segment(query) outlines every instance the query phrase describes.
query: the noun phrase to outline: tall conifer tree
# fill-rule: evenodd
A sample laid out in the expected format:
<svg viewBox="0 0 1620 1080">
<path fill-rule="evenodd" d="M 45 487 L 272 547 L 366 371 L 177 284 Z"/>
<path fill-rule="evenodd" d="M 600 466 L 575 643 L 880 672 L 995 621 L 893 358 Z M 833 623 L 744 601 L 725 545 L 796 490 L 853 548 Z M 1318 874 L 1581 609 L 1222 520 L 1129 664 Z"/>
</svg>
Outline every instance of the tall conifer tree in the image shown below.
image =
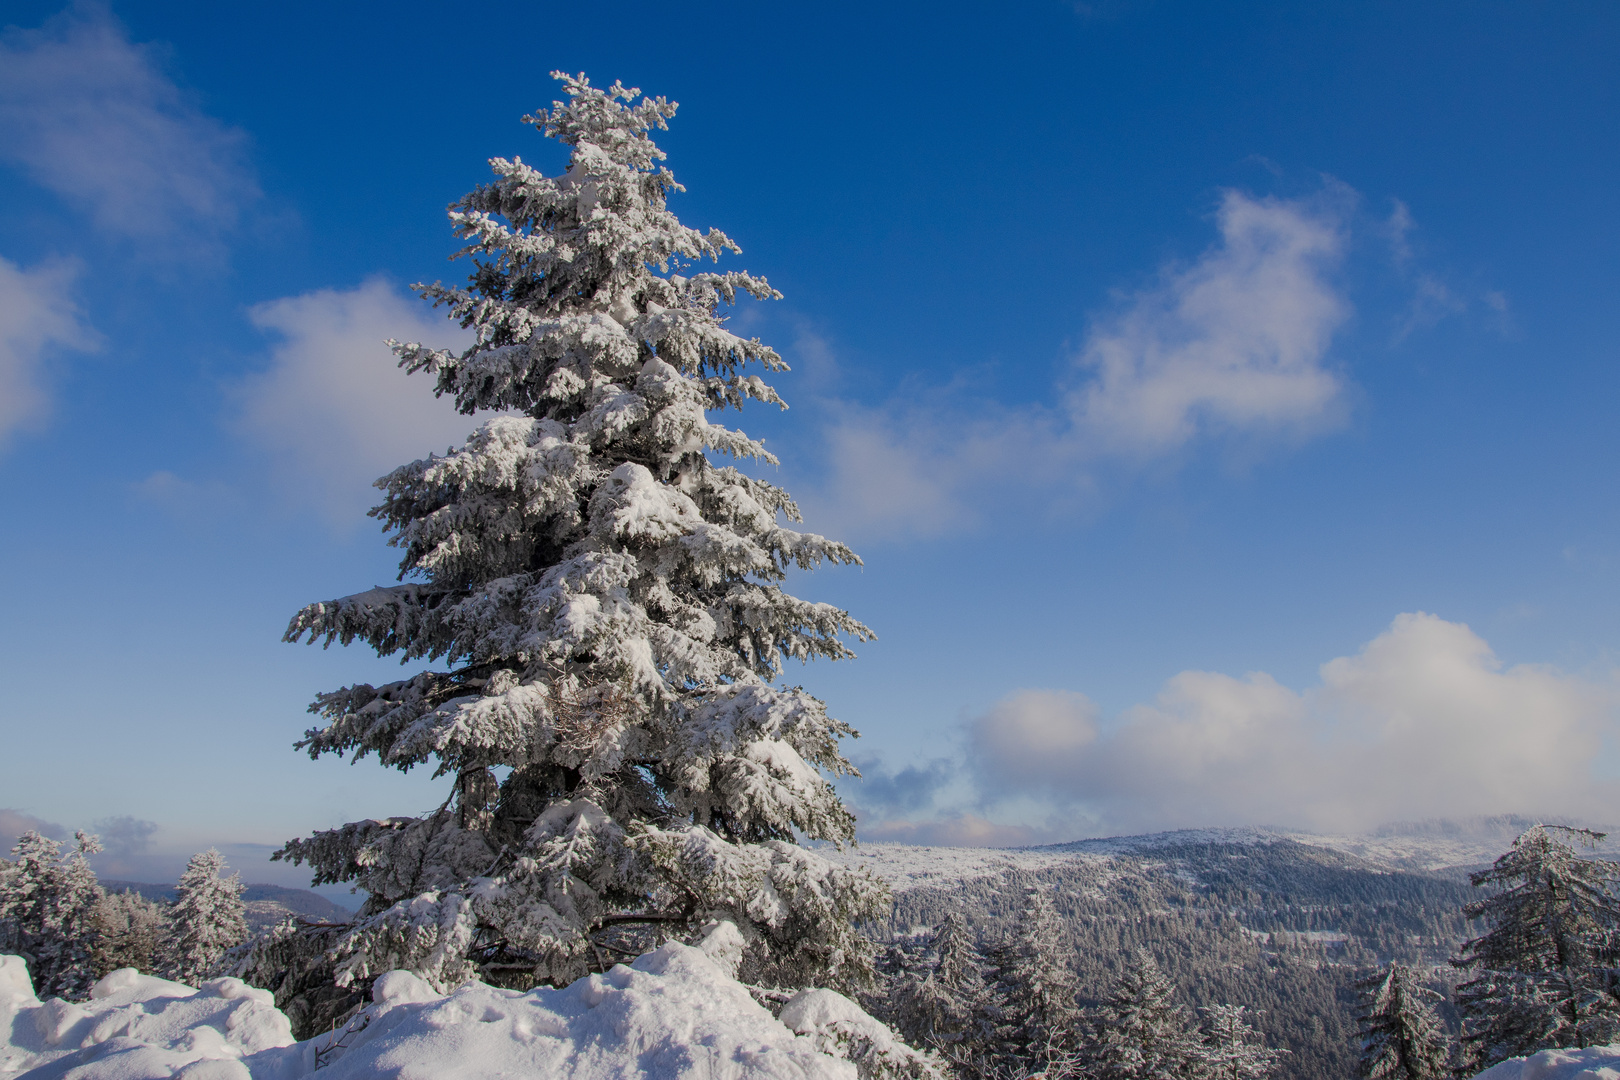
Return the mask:
<svg viewBox="0 0 1620 1080">
<path fill-rule="evenodd" d="M 864 981 L 871 951 L 852 927 L 880 910 L 885 891 L 871 875 L 838 869 L 795 839 L 851 840 L 854 820 L 823 774 L 853 772 L 838 746 L 850 729 L 801 688 L 780 685 L 786 662 L 852 656 L 843 639 L 870 636 L 846 611 L 792 597 L 780 586 L 791 569 L 860 561 L 846 546 L 783 525 L 800 519 L 788 493 L 711 457 L 776 461 L 759 442 L 709 420 L 711 410 L 782 401 L 757 373 L 786 370 L 775 350 L 728 331 L 722 311 L 741 296 L 777 297 L 764 278 L 698 267 L 738 247 L 721 232 L 686 229 L 665 204 L 678 187 L 649 134 L 675 113 L 673 103 L 561 75 L 569 100 L 525 120 L 571 151 L 564 174 L 548 178 L 519 159 L 491 161 L 497 179 L 455 203 L 449 216 L 474 267 L 464 287 L 418 286 L 476 336 L 461 353 L 393 342 L 404 368 L 429 374 L 464 413 L 489 415 L 460 448 L 403 466 L 378 482 L 385 498 L 373 511 L 401 552 L 400 583 L 305 607 L 291 622 L 286 639 L 368 644 L 380 654 L 441 666 L 381 688 L 362 683 L 320 696 L 312 708 L 324 719 L 300 744 L 311 754 L 377 755 L 384 765 L 453 777 L 453 791 L 436 813 L 352 824 L 287 844 L 282 856 L 313 865 L 317 883 L 354 882 L 369 894 L 356 926 L 335 945 L 340 983 L 404 966 L 444 987 L 474 975 L 513 985 L 562 981 L 634 954 L 658 935 L 693 931 L 712 918 L 734 920 L 751 944 L 745 976 L 782 983 Z"/>
<path fill-rule="evenodd" d="M 1471 875 L 1475 887 L 1496 887 L 1498 891 L 1464 908 L 1468 918 L 1483 920 L 1487 928 L 1483 935 L 1464 944 L 1455 965 L 1471 970 L 1472 978 L 1457 988 L 1457 1002 L 1465 1020 L 1463 1041 L 1472 1065 L 1483 1066 L 1548 1048 L 1603 1044 L 1620 1034 L 1620 1002 L 1611 990 L 1603 955 L 1620 931 L 1620 868 L 1607 860 L 1580 857 L 1572 843 L 1597 844 L 1605 834 L 1562 826 L 1538 825 L 1524 832 L 1490 868 Z"/>
<path fill-rule="evenodd" d="M 155 973 L 166 942 L 168 924 L 164 905 L 149 900 L 133 890 L 125 890 L 105 894 L 97 904 L 94 914 L 96 940 L 93 957 L 94 975 L 99 978 L 116 969 L 130 967 L 147 974 Z"/>
</svg>

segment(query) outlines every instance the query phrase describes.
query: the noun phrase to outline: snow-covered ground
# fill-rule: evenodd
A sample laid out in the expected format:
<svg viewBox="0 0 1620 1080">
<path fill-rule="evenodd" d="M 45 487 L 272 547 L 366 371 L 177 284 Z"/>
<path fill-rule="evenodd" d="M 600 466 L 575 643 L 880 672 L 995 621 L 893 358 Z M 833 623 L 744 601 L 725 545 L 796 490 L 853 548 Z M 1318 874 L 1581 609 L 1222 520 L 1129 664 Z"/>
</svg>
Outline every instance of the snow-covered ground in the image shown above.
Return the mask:
<svg viewBox="0 0 1620 1080">
<path fill-rule="evenodd" d="M 1281 834 L 1300 843 L 1326 847 L 1393 869 L 1433 870 L 1480 867 L 1491 863 L 1508 849 L 1515 838 L 1538 821 L 1519 817 L 1490 817 L 1456 821 L 1436 821 L 1390 825 L 1366 835 L 1325 835 L 1291 832 Z M 1612 857 L 1620 856 L 1620 834 L 1601 826 L 1597 830 L 1609 834 L 1594 850 L 1596 854 Z M 1548 818 L 1546 824 L 1572 824 L 1561 819 Z"/>
<path fill-rule="evenodd" d="M 1620 1080 L 1620 1044 L 1593 1048 L 1543 1051 L 1525 1058 L 1517 1058 L 1502 1062 L 1479 1074 L 1476 1080 Z"/>
<path fill-rule="evenodd" d="M 1078 857 L 1069 851 L 1056 849 L 1005 849 L 913 846 L 895 843 L 863 843 L 840 852 L 828 846 L 818 849 L 818 854 L 850 868 L 867 868 L 896 891 L 998 876 L 1010 869 L 1037 870 L 1072 863 Z"/>
<path fill-rule="evenodd" d="M 323 1080 L 374 1078 L 462 1080 L 523 1076 L 600 1080 L 642 1077 L 736 1080 L 857 1080 L 856 1055 L 920 1065 L 920 1059 L 848 999 L 825 989 L 800 992 L 775 1019 L 727 970 L 737 930 L 724 923 L 700 948 L 673 944 L 562 989 L 503 990 L 475 982 L 443 995 L 403 970 L 386 974 L 374 985 L 374 1004 L 343 1028 L 302 1043 L 294 1042 L 287 1019 L 272 1005 L 270 994 L 225 977 L 194 988 L 121 969 L 100 981 L 88 1002 L 37 1001 L 20 958 L 0 956 L 0 1076 L 42 1080 L 298 1080 L 319 1071 Z"/>
<path fill-rule="evenodd" d="M 122 969 L 100 980 L 88 1002 L 40 1001 L 33 995 L 22 960 L 0 955 L 0 1076 L 23 1080 L 304 1080 L 319 1071 L 322 1079 L 493 1080 L 498 1077 L 539 1076 L 585 1080 L 856 1080 L 861 1073 L 852 1057 L 887 1058 L 885 1065 L 922 1062 L 850 1000 L 828 990 L 803 990 L 774 1018 L 728 973 L 725 940 L 708 950 L 673 944 L 559 990 L 510 991 L 473 983 L 442 995 L 410 973 L 394 971 L 376 981 L 373 1005 L 344 1028 L 302 1043 L 293 1041 L 287 1019 L 271 1004 L 269 993 L 223 977 L 196 989 Z M 1582 1050 L 1554 1050 L 1497 1064 L 1477 1080 L 1620 1080 L 1619 1044 Z"/>
</svg>

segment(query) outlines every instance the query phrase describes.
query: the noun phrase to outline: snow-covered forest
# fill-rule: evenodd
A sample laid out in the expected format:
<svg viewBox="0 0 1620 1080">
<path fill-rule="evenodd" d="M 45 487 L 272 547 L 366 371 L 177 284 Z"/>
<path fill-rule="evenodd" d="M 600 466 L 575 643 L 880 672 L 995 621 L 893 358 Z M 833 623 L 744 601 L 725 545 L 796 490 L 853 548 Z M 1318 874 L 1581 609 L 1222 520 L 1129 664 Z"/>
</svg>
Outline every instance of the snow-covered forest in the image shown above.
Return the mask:
<svg viewBox="0 0 1620 1080">
<path fill-rule="evenodd" d="M 773 347 L 732 332 L 733 309 L 779 296 L 765 278 L 721 264 L 741 251 L 725 233 L 684 226 L 667 206 L 678 185 L 653 137 L 676 113 L 667 100 L 559 74 L 567 99 L 524 120 L 569 151 L 567 170 L 549 177 L 517 158 L 493 160 L 494 177 L 450 208 L 467 281 L 416 288 L 471 336 L 466 348 L 391 340 L 400 365 L 478 425 L 463 444 L 388 472 L 373 514 L 399 553 L 399 582 L 309 604 L 292 616 L 284 640 L 366 648 L 422 668 L 402 680 L 320 691 L 299 750 L 443 777 L 449 796 L 421 815 L 361 819 L 287 842 L 276 857 L 362 897 L 353 920 L 292 919 L 250 934 L 239 881 L 215 849 L 194 856 L 167 903 L 101 887 L 88 862 L 99 842 L 83 832 L 68 846 L 29 831 L 0 866 L 0 1071 L 42 1078 L 379 1076 L 803 1076 L 977 1080 L 1309 1080 L 1351 1065 L 1370 1080 L 1537 1076 L 1620 1066 L 1620 869 L 1594 851 L 1600 832 L 1536 823 L 1471 878 L 1389 871 L 1293 842 L 1163 845 L 1128 855 L 1054 861 L 899 888 L 854 853 L 855 817 L 832 782 L 855 771 L 843 748 L 855 732 L 794 680 L 803 661 L 846 661 L 873 633 L 847 610 L 790 595 L 788 581 L 826 564 L 860 564 L 850 547 L 804 529 L 793 497 L 759 475 L 774 455 L 730 422 L 730 410 L 786 407 L 767 379 L 787 366 Z"/>
<path fill-rule="evenodd" d="M 873 980 L 847 993 L 739 979 L 744 941 L 730 922 L 691 938 L 698 948 L 667 947 L 564 988 L 526 993 L 470 982 L 447 995 L 401 971 L 373 981 L 362 996 L 334 986 L 314 994 L 285 968 L 262 990 L 240 981 L 244 957 L 297 933 L 343 931 L 305 916 L 244 939 L 237 885 L 209 851 L 198 855 L 169 904 L 102 890 L 82 863 L 85 847 L 28 836 L 0 877 L 7 987 L 1 1007 L 13 1033 L 0 1065 L 95 1077 L 231 1057 L 257 1077 L 290 1077 L 341 1064 L 357 1075 L 396 1067 L 404 1051 L 448 1075 L 483 1076 L 540 1065 L 589 1077 L 653 1044 L 667 1063 L 702 1028 L 710 1047 L 775 1046 L 784 1056 L 736 1065 L 738 1076 L 831 1075 L 852 1064 L 862 1076 L 1310 1077 L 1356 1073 L 1370 1078 L 1474 1075 L 1514 1078 L 1529 1054 L 1538 1075 L 1563 1076 L 1619 1063 L 1614 975 L 1616 865 L 1585 850 L 1583 830 L 1535 826 L 1484 870 L 1406 869 L 1263 833 L 1182 833 L 1112 843 L 1113 851 L 955 852 L 908 850 L 867 849 L 860 859 L 896 885 L 890 915 L 860 928 L 877 955 Z M 230 945 L 191 977 L 202 989 L 136 972 L 179 976 L 196 941 Z M 432 1033 L 481 1015 L 476 1050 L 435 1048 Z M 542 1053 L 529 1046 L 534 1031 L 554 1032 Z M 699 1006 L 729 1001 L 718 1017 Z M 59 1006 L 39 1003 L 57 987 Z"/>
</svg>

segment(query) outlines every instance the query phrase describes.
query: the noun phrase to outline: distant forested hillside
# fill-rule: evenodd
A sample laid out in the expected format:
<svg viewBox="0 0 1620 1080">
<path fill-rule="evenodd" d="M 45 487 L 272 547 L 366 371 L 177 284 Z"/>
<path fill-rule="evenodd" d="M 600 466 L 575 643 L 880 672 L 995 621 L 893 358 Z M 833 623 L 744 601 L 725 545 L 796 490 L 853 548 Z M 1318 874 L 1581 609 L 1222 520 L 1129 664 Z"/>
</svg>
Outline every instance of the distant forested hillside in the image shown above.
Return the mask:
<svg viewBox="0 0 1620 1080">
<path fill-rule="evenodd" d="M 1451 978 L 1446 963 L 1470 931 L 1460 911 L 1473 894 L 1464 871 L 1397 871 L 1327 848 L 1274 837 L 1227 842 L 1193 835 L 1183 842 L 1171 836 L 1136 854 L 1008 852 L 1000 864 L 976 862 L 966 877 L 953 876 L 948 858 L 936 870 L 918 870 L 916 848 L 905 854 L 909 872 L 898 877 L 891 917 L 873 933 L 892 945 L 888 968 L 900 967 L 950 911 L 961 914 L 986 948 L 1007 932 L 1031 884 L 1049 889 L 1072 942 L 1073 963 L 1089 1005 L 1098 1002 L 1115 981 L 1132 949 L 1146 945 L 1178 989 L 1182 1003 L 1194 1007 L 1217 1003 L 1243 1004 L 1260 1011 L 1257 1024 L 1271 1044 L 1291 1051 L 1278 1075 L 1296 1080 L 1325 1080 L 1356 1075 L 1355 980 L 1374 966 L 1395 959 L 1428 968 L 1438 989 Z M 881 858 L 859 861 L 883 874 Z"/>
</svg>

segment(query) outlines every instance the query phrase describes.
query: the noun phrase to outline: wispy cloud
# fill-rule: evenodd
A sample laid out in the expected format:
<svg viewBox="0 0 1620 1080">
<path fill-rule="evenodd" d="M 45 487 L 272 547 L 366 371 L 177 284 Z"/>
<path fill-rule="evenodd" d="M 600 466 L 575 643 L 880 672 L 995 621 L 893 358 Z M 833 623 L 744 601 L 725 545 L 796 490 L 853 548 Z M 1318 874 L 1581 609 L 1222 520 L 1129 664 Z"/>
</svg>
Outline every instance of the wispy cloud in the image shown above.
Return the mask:
<svg viewBox="0 0 1620 1080">
<path fill-rule="evenodd" d="M 968 761 L 979 786 L 980 814 L 1004 800 L 1038 800 L 1071 829 L 1097 835 L 1210 825 L 1277 825 L 1332 830 L 1362 830 L 1388 821 L 1505 813 L 1557 814 L 1592 820 L 1612 816 L 1611 784 L 1593 771 L 1605 740 L 1619 733 L 1620 688 L 1610 679 L 1590 679 L 1541 665 L 1502 666 L 1486 642 L 1464 625 L 1419 613 L 1402 615 L 1357 654 L 1324 663 L 1319 684 L 1300 692 L 1261 672 L 1242 676 L 1188 670 L 1171 678 L 1155 698 L 1108 723 L 1084 694 L 1036 689 L 1012 695 L 971 722 Z"/>
<path fill-rule="evenodd" d="M 1154 455 L 1178 448 L 1199 435 L 1230 431 L 1310 434 L 1334 425 L 1343 380 L 1325 365 L 1328 344 L 1350 307 L 1327 277 L 1343 252 L 1344 234 L 1332 205 L 1252 198 L 1231 190 L 1225 194 L 1216 218 L 1222 240 L 1188 268 L 1166 268 L 1157 285 L 1130 296 L 1120 312 L 1097 321 L 1080 353 L 1079 367 L 1093 377 L 1069 399 L 1078 439 L 1099 449 Z"/>
<path fill-rule="evenodd" d="M 52 358 L 65 350 L 83 351 L 95 348 L 99 341 L 72 299 L 73 283 L 79 271 L 75 263 L 63 261 L 45 262 L 27 270 L 0 256 L 0 447 L 14 432 L 40 427 L 49 415 L 51 404 L 47 368 Z"/>
<path fill-rule="evenodd" d="M 1004 408 L 973 394 L 967 403 L 946 393 L 881 409 L 843 409 L 829 429 L 830 474 L 821 492 L 808 495 L 805 503 L 830 530 L 861 537 L 934 534 L 972 524 L 975 506 L 1015 488 L 1058 486 L 1070 499 L 1094 485 L 1097 468 L 1109 460 L 1128 467 L 1171 456 L 1195 441 L 1224 439 L 1297 441 L 1332 429 L 1343 421 L 1345 379 L 1328 360 L 1332 337 L 1350 313 L 1349 300 L 1333 279 L 1346 245 L 1345 208 L 1354 198 L 1338 184 L 1316 197 L 1292 201 L 1226 192 L 1214 217 L 1220 240 L 1195 260 L 1163 267 L 1149 286 L 1116 296 L 1111 308 L 1094 319 L 1049 407 Z"/>
<path fill-rule="evenodd" d="M 265 453 L 281 487 L 290 499 L 319 511 L 336 525 L 354 525 L 378 498 L 371 482 L 395 467 L 462 441 L 479 420 L 458 414 L 449 400 L 434 397 L 429 375 L 406 376 L 385 341 L 390 338 L 457 345 L 467 334 L 417 299 L 402 295 L 382 280 L 371 280 L 352 290 L 323 290 L 258 305 L 249 313 L 254 325 L 282 338 L 271 350 L 268 368 L 237 386 L 240 431 Z"/>
<path fill-rule="evenodd" d="M 139 241 L 159 240 L 193 250 L 235 225 L 244 207 L 259 198 L 260 190 L 246 154 L 247 136 L 206 114 L 163 70 L 157 49 L 131 42 L 124 28 L 99 4 L 82 4 L 69 8 L 37 29 L 8 31 L 0 40 L 0 157 L 78 208 L 87 209 L 96 224 L 111 234 Z"/>
<path fill-rule="evenodd" d="M 1396 198 L 1390 214 L 1379 228 L 1388 244 L 1390 260 L 1409 295 L 1404 312 L 1398 320 L 1393 337 L 1397 343 L 1418 331 L 1431 328 L 1447 318 L 1467 314 L 1477 304 L 1486 311 L 1485 322 L 1499 333 L 1511 333 L 1506 296 L 1501 291 L 1464 287 L 1448 282 L 1446 276 L 1422 264 L 1417 236 L 1418 225 L 1408 205 Z"/>
</svg>

